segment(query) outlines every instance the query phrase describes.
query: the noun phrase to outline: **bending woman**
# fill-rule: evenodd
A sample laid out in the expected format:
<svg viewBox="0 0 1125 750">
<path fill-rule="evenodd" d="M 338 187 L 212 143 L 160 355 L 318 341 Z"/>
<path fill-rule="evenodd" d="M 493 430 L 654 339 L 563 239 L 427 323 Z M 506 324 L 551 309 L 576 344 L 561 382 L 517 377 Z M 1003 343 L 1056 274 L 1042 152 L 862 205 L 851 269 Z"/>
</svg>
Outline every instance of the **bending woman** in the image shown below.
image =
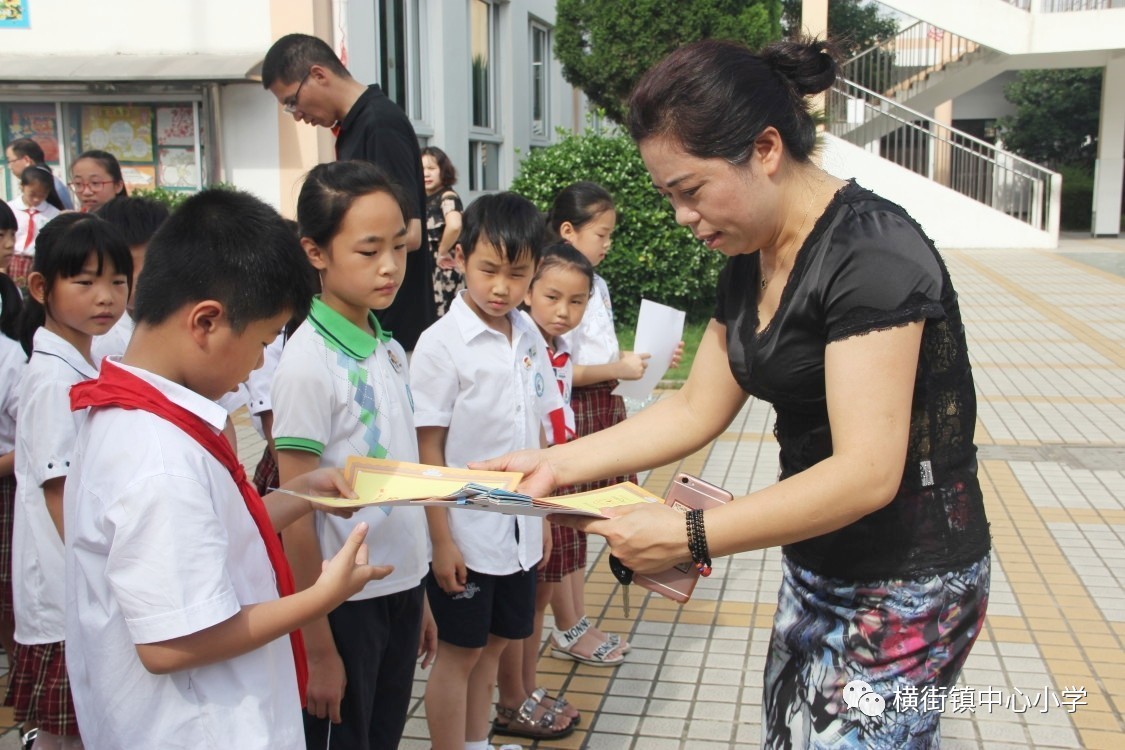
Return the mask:
<svg viewBox="0 0 1125 750">
<path fill-rule="evenodd" d="M 522 490 L 541 497 L 560 486 L 662 466 L 699 450 L 725 431 L 750 395 L 773 404 L 782 467 L 778 483 L 721 507 L 685 516 L 663 505 L 625 509 L 610 520 L 578 521 L 573 525 L 606 537 L 614 554 L 637 572 L 655 572 L 677 564 L 781 545 L 783 577 L 765 673 L 762 744 L 766 747 L 931 747 L 939 743 L 938 711 L 896 711 L 893 696 L 906 686 L 921 692 L 952 686 L 983 624 L 989 585 L 989 532 L 976 472 L 975 395 L 956 294 L 935 246 L 900 207 L 856 185 L 831 176 L 809 161 L 816 134 L 805 97 L 830 88 L 838 68 L 825 43 L 775 43 L 756 55 L 732 42 L 703 41 L 678 49 L 646 74 L 632 94 L 628 125 L 656 187 L 669 201 L 678 221 L 709 248 L 729 257 L 719 281 L 717 305 L 684 388 L 618 425 L 566 445 L 512 454 L 480 466 L 524 471 Z M 845 702 L 845 689 L 864 691 L 865 682 L 877 696 Z"/>
</svg>

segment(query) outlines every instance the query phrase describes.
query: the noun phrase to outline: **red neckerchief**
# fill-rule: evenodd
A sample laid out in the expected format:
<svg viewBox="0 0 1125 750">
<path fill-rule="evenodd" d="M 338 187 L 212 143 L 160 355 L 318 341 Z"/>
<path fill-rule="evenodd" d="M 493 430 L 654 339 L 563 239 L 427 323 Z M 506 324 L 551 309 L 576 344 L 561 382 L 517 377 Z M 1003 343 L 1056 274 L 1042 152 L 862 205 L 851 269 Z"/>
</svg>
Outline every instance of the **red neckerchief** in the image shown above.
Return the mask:
<svg viewBox="0 0 1125 750">
<path fill-rule="evenodd" d="M 576 436 L 575 432 L 566 426 L 564 409 L 560 408 L 551 411 L 548 415 L 552 430 L 554 444 L 561 444 L 573 440 Z M 556 353 L 551 347 L 547 347 L 547 352 L 553 369 L 557 370 L 563 368 L 568 363 L 570 356 L 567 352 Z M 556 382 L 561 394 L 565 396 L 564 383 L 556 377 Z"/>
<path fill-rule="evenodd" d="M 111 362 L 105 362 L 97 380 L 87 380 L 72 387 L 70 392 L 71 408 L 76 411 L 83 408 L 113 407 L 146 411 L 173 424 L 195 440 L 229 471 L 261 536 L 275 574 L 279 595 L 286 596 L 295 592 L 295 582 L 279 537 L 272 524 L 260 495 L 249 481 L 228 440 L 220 433 L 216 433 L 203 419 L 171 401 L 154 386 Z M 296 669 L 301 705 L 305 706 L 308 671 L 302 634 L 299 629 L 289 633 Z"/>
</svg>

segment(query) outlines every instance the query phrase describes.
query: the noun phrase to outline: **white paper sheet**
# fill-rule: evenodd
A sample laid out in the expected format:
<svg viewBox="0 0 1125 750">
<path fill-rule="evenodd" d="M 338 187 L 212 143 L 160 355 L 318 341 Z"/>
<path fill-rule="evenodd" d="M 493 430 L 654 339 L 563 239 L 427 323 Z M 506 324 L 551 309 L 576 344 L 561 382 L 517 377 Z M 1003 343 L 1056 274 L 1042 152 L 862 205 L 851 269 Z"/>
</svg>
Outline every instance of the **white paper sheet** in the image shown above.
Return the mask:
<svg viewBox="0 0 1125 750">
<path fill-rule="evenodd" d="M 640 306 L 633 351 L 651 355 L 643 377 L 634 381 L 620 381 L 613 394 L 642 401 L 648 398 L 670 366 L 672 357 L 682 337 L 685 319 L 685 312 L 645 299 Z"/>
</svg>

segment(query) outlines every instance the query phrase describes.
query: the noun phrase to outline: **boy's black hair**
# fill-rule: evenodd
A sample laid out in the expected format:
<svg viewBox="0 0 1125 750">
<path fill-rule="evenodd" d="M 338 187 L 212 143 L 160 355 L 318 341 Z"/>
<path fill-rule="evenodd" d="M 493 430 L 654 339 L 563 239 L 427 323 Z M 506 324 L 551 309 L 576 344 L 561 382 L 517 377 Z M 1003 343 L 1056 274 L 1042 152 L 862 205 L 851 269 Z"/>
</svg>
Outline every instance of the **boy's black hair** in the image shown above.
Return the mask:
<svg viewBox="0 0 1125 750">
<path fill-rule="evenodd" d="M 317 37 L 305 34 L 294 33 L 281 37 L 268 50 L 263 61 L 261 74 L 263 87 L 268 89 L 277 81 L 287 84 L 299 81 L 306 76 L 313 65 L 320 65 L 342 78 L 351 78 L 350 74 L 333 50 L 327 43 Z"/>
<path fill-rule="evenodd" d="M 63 210 L 64 206 L 57 192 L 53 173 L 45 166 L 37 164 L 25 169 L 20 178 L 20 186 L 27 186 L 35 184 L 46 190 L 46 202 L 58 209 Z"/>
<path fill-rule="evenodd" d="M 5 201 L 0 200 L 0 231 L 15 231 L 19 228 L 15 214 Z"/>
<path fill-rule="evenodd" d="M 138 324 L 159 325 L 185 305 L 211 299 L 222 303 L 232 329 L 241 333 L 249 324 L 284 312 L 305 315 L 312 299 L 307 274 L 308 262 L 298 240 L 275 209 L 248 193 L 225 189 L 207 189 L 184 201 L 151 239 L 137 286 L 133 317 Z"/>
<path fill-rule="evenodd" d="M 166 205 L 154 199 L 137 196 L 116 198 L 96 209 L 94 214 L 116 226 L 121 232 L 129 248 L 147 244 L 169 215 L 169 210 Z"/>
<path fill-rule="evenodd" d="M 320 164 L 309 171 L 302 186 L 297 203 L 298 231 L 300 236 L 310 238 L 322 249 L 328 249 L 332 239 L 339 231 L 344 218 L 356 198 L 376 192 L 386 193 L 396 201 L 403 215 L 405 225 L 410 212 L 405 195 L 400 187 L 382 170 L 370 162 L 358 161 L 339 161 Z"/>
<path fill-rule="evenodd" d="M 6 273 L 0 273 L 0 333 L 15 341 L 20 341 L 19 329 L 20 317 L 22 306 L 22 296 L 14 281 Z"/>
<path fill-rule="evenodd" d="M 30 138 L 19 138 L 10 142 L 8 146 L 17 159 L 27 157 L 31 160 L 33 164 L 41 164 L 45 162 L 45 154 L 41 146 L 37 142 Z"/>
<path fill-rule="evenodd" d="M 485 240 L 492 244 L 512 264 L 525 253 L 530 252 L 534 261 L 538 262 L 546 237 L 546 230 L 541 212 L 527 199 L 510 191 L 480 196 L 463 213 L 462 228 L 459 243 L 466 261 L 471 257 L 480 241 Z"/>
<path fill-rule="evenodd" d="M 531 285 L 533 287 L 544 273 L 553 268 L 570 268 L 584 274 L 589 280 L 590 290 L 592 291 L 594 283 L 595 269 L 587 257 L 570 243 L 565 241 L 551 243 L 543 248 Z"/>
<path fill-rule="evenodd" d="M 114 272 L 124 275 L 130 290 L 133 266 L 132 254 L 117 228 L 91 214 L 65 213 L 46 224 L 38 236 L 31 271 L 43 275 L 45 283 L 45 306 L 29 296 L 23 307 L 20 326 L 20 342 L 30 357 L 35 331 L 44 324 L 51 291 L 57 280 L 78 275 L 82 270 L 90 253 L 95 254 L 97 261 L 96 272 L 102 274 L 108 260 Z"/>
</svg>

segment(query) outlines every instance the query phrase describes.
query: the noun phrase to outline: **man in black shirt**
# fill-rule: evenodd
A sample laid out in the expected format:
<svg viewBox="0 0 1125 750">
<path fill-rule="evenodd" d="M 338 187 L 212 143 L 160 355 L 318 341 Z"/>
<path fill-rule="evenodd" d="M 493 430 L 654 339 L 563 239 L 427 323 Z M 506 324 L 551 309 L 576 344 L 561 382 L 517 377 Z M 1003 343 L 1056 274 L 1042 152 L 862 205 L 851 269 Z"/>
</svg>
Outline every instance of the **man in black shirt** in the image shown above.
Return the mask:
<svg viewBox="0 0 1125 750">
<path fill-rule="evenodd" d="M 372 163 L 384 170 L 406 193 L 414 210 L 407 218 L 407 268 L 402 287 L 391 306 L 377 313 L 381 323 L 408 352 L 412 351 L 421 332 L 436 320 L 430 254 L 419 250 L 423 243 L 422 218 L 425 212 L 425 195 L 417 137 L 407 116 L 399 106 L 385 95 L 377 84 L 365 86 L 353 78 L 330 47 L 322 39 L 302 34 L 290 34 L 276 41 L 267 53 L 262 67 L 262 84 L 295 119 L 312 125 L 330 128 L 337 137 L 336 154 L 338 160 L 360 160 Z"/>
</svg>

